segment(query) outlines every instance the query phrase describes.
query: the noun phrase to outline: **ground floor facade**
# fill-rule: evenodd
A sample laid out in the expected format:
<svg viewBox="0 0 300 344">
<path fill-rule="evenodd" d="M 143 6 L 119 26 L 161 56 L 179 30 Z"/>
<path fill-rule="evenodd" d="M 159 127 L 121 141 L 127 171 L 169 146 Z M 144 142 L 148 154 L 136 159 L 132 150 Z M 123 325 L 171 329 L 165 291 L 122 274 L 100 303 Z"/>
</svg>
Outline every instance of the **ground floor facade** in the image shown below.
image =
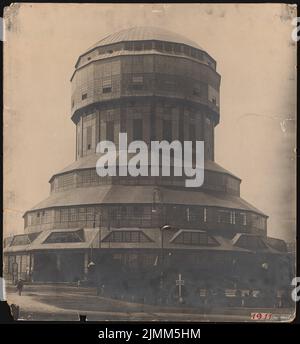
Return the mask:
<svg viewBox="0 0 300 344">
<path fill-rule="evenodd" d="M 179 299 L 191 303 L 204 297 L 214 299 L 223 298 L 226 293 L 239 297 L 244 293 L 260 295 L 290 294 L 291 280 L 295 276 L 294 257 L 287 252 L 285 243 L 280 240 L 252 234 L 238 233 L 233 238 L 227 238 L 199 230 L 171 228 L 173 227 L 144 229 L 138 228 L 86 228 L 44 231 L 33 234 L 15 235 L 4 247 L 4 277 L 13 283 L 21 279 L 29 283 L 71 283 L 96 287 L 99 293 L 110 297 L 129 300 L 138 299 L 148 303 L 178 302 Z"/>
<path fill-rule="evenodd" d="M 289 293 L 290 283 L 293 276 L 292 264 L 288 255 L 261 254 L 249 254 L 229 252 L 197 252 L 168 250 L 162 254 L 161 250 L 89 249 L 85 250 L 53 251 L 6 254 L 4 258 L 4 268 L 5 278 L 14 283 L 20 278 L 30 283 L 66 282 L 96 287 L 98 295 L 103 295 L 118 299 L 151 303 L 164 303 L 169 304 L 178 302 L 180 298 L 186 302 L 191 304 L 211 299 L 238 305 L 242 297 L 252 293 L 256 297 L 255 302 L 269 302 L 265 299 L 256 298 L 264 295 L 270 297 Z M 228 295 L 236 298 L 228 299 Z"/>
</svg>

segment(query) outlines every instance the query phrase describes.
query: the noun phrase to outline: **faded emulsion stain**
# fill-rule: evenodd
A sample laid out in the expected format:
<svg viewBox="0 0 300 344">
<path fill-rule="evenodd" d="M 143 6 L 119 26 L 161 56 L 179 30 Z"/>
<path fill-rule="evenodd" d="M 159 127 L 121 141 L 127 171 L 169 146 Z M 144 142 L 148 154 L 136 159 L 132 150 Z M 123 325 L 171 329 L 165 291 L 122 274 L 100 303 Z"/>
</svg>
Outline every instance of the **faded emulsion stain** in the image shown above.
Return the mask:
<svg viewBox="0 0 300 344">
<path fill-rule="evenodd" d="M 19 12 L 22 5 L 21 3 L 14 3 L 4 8 L 4 18 L 6 26 L 6 30 L 10 32 L 19 32 L 18 17 Z"/>
<path fill-rule="evenodd" d="M 281 21 L 284 22 L 292 20 L 293 18 L 297 16 L 297 5 L 295 4 L 282 4 L 282 12 L 280 16 Z"/>
</svg>

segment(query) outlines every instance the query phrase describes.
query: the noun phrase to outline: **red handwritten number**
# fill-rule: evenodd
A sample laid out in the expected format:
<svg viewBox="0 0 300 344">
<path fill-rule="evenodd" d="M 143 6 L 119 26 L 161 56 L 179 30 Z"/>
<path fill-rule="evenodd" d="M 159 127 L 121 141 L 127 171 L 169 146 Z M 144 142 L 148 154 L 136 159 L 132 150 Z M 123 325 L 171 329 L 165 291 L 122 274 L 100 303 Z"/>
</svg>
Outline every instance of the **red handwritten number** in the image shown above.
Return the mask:
<svg viewBox="0 0 300 344">
<path fill-rule="evenodd" d="M 272 313 L 251 313 L 251 319 L 254 320 L 270 320 L 272 317 Z"/>
</svg>

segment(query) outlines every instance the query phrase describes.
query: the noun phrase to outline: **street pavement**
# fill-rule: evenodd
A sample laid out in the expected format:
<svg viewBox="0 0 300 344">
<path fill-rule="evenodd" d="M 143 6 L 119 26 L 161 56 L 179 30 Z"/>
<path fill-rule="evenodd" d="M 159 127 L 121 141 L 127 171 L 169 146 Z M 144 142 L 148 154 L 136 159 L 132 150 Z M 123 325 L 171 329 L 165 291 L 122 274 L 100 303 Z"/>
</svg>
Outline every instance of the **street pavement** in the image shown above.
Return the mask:
<svg viewBox="0 0 300 344">
<path fill-rule="evenodd" d="M 105 320 L 124 321 L 184 321 L 188 322 L 211 321 L 221 321 L 225 322 L 236 321 L 242 322 L 247 321 L 254 321 L 250 319 L 251 313 L 257 312 L 264 313 L 272 313 L 274 321 L 290 321 L 294 318 L 290 314 L 292 310 L 288 309 L 241 309 L 234 308 L 230 309 L 216 309 L 209 314 L 205 314 L 196 308 L 188 308 L 184 306 L 177 307 L 150 305 L 134 303 L 97 296 L 95 288 L 74 286 L 63 284 L 32 284 L 25 285 L 21 296 L 18 295 L 15 286 L 8 285 L 6 292 L 8 305 L 15 304 L 20 307 L 20 320 L 45 321 L 79 321 L 79 315 L 85 315 L 88 321 L 101 321 Z"/>
</svg>

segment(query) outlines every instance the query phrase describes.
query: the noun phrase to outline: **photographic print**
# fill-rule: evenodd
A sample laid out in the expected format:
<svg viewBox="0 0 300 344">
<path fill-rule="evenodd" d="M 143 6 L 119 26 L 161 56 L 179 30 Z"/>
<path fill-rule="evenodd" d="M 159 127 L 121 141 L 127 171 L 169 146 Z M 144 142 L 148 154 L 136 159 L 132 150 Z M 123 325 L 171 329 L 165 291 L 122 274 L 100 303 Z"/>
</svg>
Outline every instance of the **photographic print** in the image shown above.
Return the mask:
<svg viewBox="0 0 300 344">
<path fill-rule="evenodd" d="M 78 321 L 81 315 L 89 321 L 204 321 L 291 322 L 295 316 L 295 300 L 293 296 L 296 260 L 296 43 L 293 22 L 297 9 L 294 5 L 278 4 L 45 4 L 16 3 L 5 8 L 4 77 L 4 195 L 3 274 L 7 302 L 15 320 Z"/>
</svg>

